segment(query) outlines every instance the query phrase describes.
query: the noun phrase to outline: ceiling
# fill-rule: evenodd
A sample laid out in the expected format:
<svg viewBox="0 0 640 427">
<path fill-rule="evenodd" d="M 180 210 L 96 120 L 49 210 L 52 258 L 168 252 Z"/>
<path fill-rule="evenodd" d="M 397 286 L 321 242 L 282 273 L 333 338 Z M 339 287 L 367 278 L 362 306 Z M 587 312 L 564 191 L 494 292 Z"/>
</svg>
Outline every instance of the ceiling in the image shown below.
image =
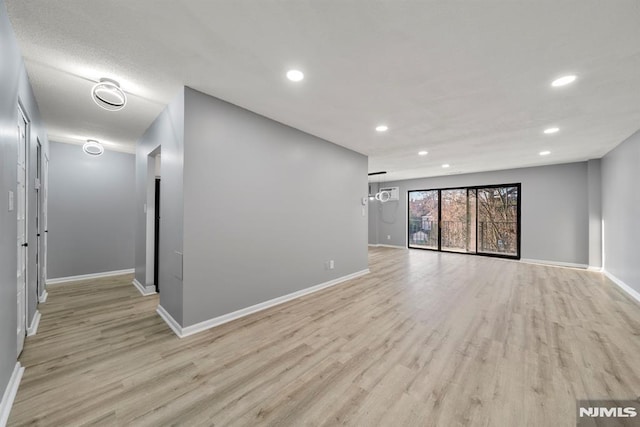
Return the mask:
<svg viewBox="0 0 640 427">
<path fill-rule="evenodd" d="M 5 0 L 51 140 L 80 144 L 90 137 L 104 142 L 105 148 L 132 152 L 136 141 L 183 84 L 369 156 L 369 171 L 387 170 L 386 180 L 562 163 L 601 157 L 640 127 L 640 2 L 635 0 L 523 1 L 471 1 L 275 0 L 113 0 L 100 2 L 81 0 Z M 125 109 L 117 112 L 102 111 L 90 98 L 90 89 L 102 76 L 118 80 L 130 99 Z M 578 75 L 575 84 L 552 89 L 551 80 L 566 74 Z M 284 73 L 293 67 L 304 71 L 305 79 L 297 84 L 287 80 Z M 557 134 L 545 135 L 543 129 L 553 126 L 561 128 Z M 384 123 L 390 130 L 381 134 L 374 129 Z M 542 150 L 552 151 L 547 157 L 537 155 Z M 430 152 L 425 156 L 416 155 L 421 149 Z"/>
</svg>

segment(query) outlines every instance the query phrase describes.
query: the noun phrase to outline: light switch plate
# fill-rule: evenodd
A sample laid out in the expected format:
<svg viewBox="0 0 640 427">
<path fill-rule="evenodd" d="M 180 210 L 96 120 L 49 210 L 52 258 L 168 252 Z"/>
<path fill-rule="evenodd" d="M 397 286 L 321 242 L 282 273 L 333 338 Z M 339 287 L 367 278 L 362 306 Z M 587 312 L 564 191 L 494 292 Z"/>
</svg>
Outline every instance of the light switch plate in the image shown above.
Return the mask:
<svg viewBox="0 0 640 427">
<path fill-rule="evenodd" d="M 10 190 L 9 189 L 8 200 L 8 208 L 9 212 L 12 212 L 14 209 L 14 192 Z"/>
</svg>

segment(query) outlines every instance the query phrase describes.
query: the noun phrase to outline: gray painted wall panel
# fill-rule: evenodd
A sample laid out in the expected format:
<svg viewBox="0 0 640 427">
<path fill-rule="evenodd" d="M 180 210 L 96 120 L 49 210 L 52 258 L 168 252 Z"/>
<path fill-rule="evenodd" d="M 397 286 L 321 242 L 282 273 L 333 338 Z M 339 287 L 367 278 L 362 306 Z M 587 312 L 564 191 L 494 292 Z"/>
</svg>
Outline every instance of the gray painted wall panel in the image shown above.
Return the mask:
<svg viewBox="0 0 640 427">
<path fill-rule="evenodd" d="M 143 285 L 153 283 L 153 271 L 147 271 L 146 260 L 147 217 L 143 208 L 147 198 L 147 179 L 149 167 L 153 168 L 151 176 L 155 178 L 155 163 L 149 161 L 148 155 L 161 146 L 161 201 L 159 283 L 160 281 L 160 304 L 177 322 L 182 323 L 183 314 L 182 279 L 177 273 L 180 267 L 176 253 L 183 251 L 183 156 L 184 134 L 184 92 L 182 88 L 177 96 L 151 125 L 137 144 L 136 153 L 136 195 L 135 218 L 135 277 Z"/>
<path fill-rule="evenodd" d="M 49 255 L 48 278 L 57 278 L 134 268 L 134 240 L 133 235 L 135 200 L 134 175 L 135 155 L 106 150 L 102 156 L 92 157 L 85 154 L 81 146 L 52 142 L 50 146 L 49 201 Z"/>
<path fill-rule="evenodd" d="M 638 186 L 640 182 L 640 131 L 636 133 L 606 155 L 602 160 L 602 197 L 604 228 L 604 269 L 640 293 L 640 259 L 638 247 L 640 240 L 640 191 Z"/>
<path fill-rule="evenodd" d="M 593 159 L 588 161 L 588 198 L 589 220 L 589 267 L 602 268 L 602 194 L 601 159 Z"/>
<path fill-rule="evenodd" d="M 31 123 L 29 142 L 29 155 L 35 163 L 36 142 L 39 137 L 43 147 L 43 152 L 48 154 L 48 143 L 46 130 L 41 120 L 38 106 L 32 92 L 20 52 L 10 23 L 8 19 L 4 1 L 0 0 L 0 78 L 0 244 L 0 395 L 4 391 L 16 362 L 16 324 L 17 320 L 16 293 L 16 248 L 17 230 L 16 211 L 8 211 L 8 195 L 10 190 L 16 193 L 17 134 L 18 106 L 19 99 Z M 36 243 L 35 214 L 35 168 L 31 168 L 28 179 L 30 209 L 28 221 L 29 264 L 28 268 L 27 301 L 28 327 L 37 308 L 35 253 Z"/>
<path fill-rule="evenodd" d="M 391 201 L 384 204 L 372 201 L 370 209 L 377 209 L 378 242 L 371 243 L 396 245 L 406 247 L 407 243 L 407 223 L 406 199 L 408 190 L 429 189 L 496 184 L 522 183 L 521 209 L 522 213 L 521 258 L 588 265 L 588 223 L 587 162 L 548 166 L 459 175 L 454 175 L 384 183 L 384 187 L 393 186 L 400 186 L 400 202 Z"/>
<path fill-rule="evenodd" d="M 367 160 L 364 156 L 191 89 L 186 89 L 184 199 L 185 205 L 184 326 L 190 325 L 365 269 L 368 265 L 367 254 L 367 217 L 363 216 L 361 199 L 367 195 Z M 335 260 L 335 270 L 325 270 L 325 261 Z"/>
<path fill-rule="evenodd" d="M 368 244 L 377 244 L 379 240 L 378 231 L 378 211 L 377 206 L 375 201 L 367 200 L 367 206 L 369 218 L 368 221 Z M 368 188 L 370 189 L 369 194 L 375 195 L 378 190 L 378 184 L 374 182 L 369 184 Z"/>
</svg>

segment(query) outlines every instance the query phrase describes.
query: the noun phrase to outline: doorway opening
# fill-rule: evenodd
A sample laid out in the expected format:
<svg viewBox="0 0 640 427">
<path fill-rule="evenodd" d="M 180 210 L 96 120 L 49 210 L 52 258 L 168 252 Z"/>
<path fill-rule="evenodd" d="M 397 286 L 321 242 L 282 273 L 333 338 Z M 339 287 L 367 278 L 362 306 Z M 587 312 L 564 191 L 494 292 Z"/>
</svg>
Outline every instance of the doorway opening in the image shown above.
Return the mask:
<svg viewBox="0 0 640 427">
<path fill-rule="evenodd" d="M 147 162 L 147 169 L 146 190 L 147 194 L 145 207 L 146 219 L 146 270 L 144 287 L 146 294 L 160 293 L 161 283 L 160 247 L 161 235 L 160 230 L 161 214 L 161 147 L 158 147 L 148 155 Z"/>
<path fill-rule="evenodd" d="M 160 191 L 161 179 L 158 177 L 156 177 L 155 182 L 155 197 L 154 220 L 154 281 L 156 292 L 159 293 L 159 255 L 160 233 Z"/>
</svg>

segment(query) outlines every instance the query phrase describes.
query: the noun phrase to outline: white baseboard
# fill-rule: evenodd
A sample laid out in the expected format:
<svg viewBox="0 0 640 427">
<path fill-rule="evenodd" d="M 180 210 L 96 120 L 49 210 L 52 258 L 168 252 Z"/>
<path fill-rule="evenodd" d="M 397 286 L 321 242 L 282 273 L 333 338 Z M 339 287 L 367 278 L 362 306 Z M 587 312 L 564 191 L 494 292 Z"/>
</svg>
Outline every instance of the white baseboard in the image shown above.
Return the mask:
<svg viewBox="0 0 640 427">
<path fill-rule="evenodd" d="M 32 336 L 36 334 L 40 321 L 41 317 L 41 313 L 37 310 L 32 320 L 31 324 L 27 329 L 27 336 Z"/>
<path fill-rule="evenodd" d="M 155 287 L 156 286 L 143 286 L 135 277 L 132 283 L 140 293 L 144 296 L 146 296 L 156 294 Z"/>
<path fill-rule="evenodd" d="M 565 267 L 583 269 L 587 269 L 589 265 L 585 264 L 571 263 L 555 261 L 544 260 L 528 259 L 520 259 L 520 262 L 531 264 L 560 267 Z"/>
<path fill-rule="evenodd" d="M 369 273 L 369 269 L 365 269 L 357 272 L 298 291 L 257 304 L 220 316 L 186 327 L 182 327 L 160 306 L 158 306 L 157 312 L 180 338 L 186 337 L 243 317 L 284 303 L 301 297 L 364 275 Z"/>
<path fill-rule="evenodd" d="M 89 274 L 73 276 L 59 278 L 47 279 L 46 282 L 46 286 L 52 285 L 56 285 L 64 283 L 88 280 L 106 277 L 116 276 L 135 273 L 135 269 L 127 269 L 123 270 L 120 270 Z"/>
<path fill-rule="evenodd" d="M 40 303 L 44 303 L 46 302 L 48 297 L 48 293 L 46 289 L 45 289 L 43 293 L 39 296 L 38 301 Z"/>
<path fill-rule="evenodd" d="M 0 405 L 0 427 L 6 426 L 13 403 L 17 393 L 24 370 L 20 363 L 16 362 L 14 369 L 6 388 L 5 388 Z"/>
<path fill-rule="evenodd" d="M 603 272 L 607 278 L 608 278 L 618 286 L 630 296 L 637 301 L 640 302 L 640 293 L 609 272 L 603 269 Z"/>
<path fill-rule="evenodd" d="M 376 247 L 383 247 L 392 248 L 403 249 L 407 249 L 407 247 L 403 246 L 396 245 L 382 244 L 370 244 L 367 246 Z"/>
<path fill-rule="evenodd" d="M 589 271 L 598 272 L 603 272 L 603 268 L 601 267 L 594 266 L 590 266 L 586 269 Z"/>
<path fill-rule="evenodd" d="M 160 316 L 164 320 L 177 336 L 181 338 L 184 336 L 183 333 L 182 328 L 178 322 L 159 304 L 157 307 L 156 311 Z"/>
</svg>

